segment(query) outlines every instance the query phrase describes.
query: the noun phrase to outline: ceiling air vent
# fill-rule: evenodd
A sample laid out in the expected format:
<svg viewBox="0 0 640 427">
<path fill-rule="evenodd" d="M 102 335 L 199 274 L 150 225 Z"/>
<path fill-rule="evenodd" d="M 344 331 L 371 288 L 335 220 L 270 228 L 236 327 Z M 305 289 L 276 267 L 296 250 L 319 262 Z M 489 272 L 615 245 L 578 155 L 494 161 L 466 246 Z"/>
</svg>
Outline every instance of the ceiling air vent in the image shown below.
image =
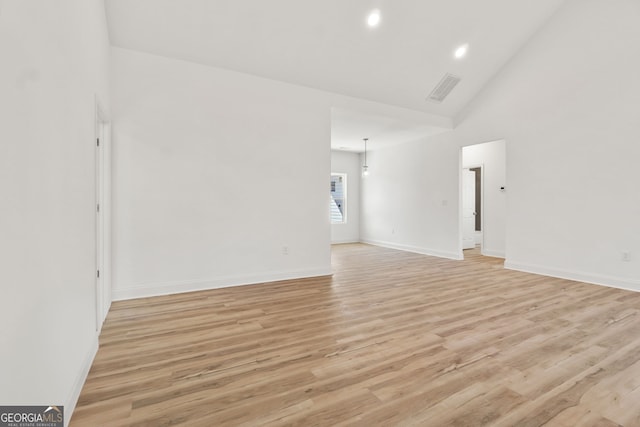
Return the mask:
<svg viewBox="0 0 640 427">
<path fill-rule="evenodd" d="M 456 85 L 460 82 L 461 78 L 457 76 L 448 73 L 444 75 L 444 76 L 438 84 L 432 91 L 427 98 L 427 100 L 435 102 L 440 103 L 446 98 Z"/>
</svg>

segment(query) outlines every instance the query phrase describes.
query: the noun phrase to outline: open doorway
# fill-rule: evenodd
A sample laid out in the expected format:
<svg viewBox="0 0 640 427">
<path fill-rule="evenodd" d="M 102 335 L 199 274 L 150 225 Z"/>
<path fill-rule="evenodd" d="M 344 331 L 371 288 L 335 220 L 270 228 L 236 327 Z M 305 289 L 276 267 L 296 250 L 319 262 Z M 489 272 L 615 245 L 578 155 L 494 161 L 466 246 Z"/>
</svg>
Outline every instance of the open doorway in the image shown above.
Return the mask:
<svg viewBox="0 0 640 427">
<path fill-rule="evenodd" d="M 482 255 L 496 257 L 505 258 L 506 236 L 506 144 L 504 140 L 501 140 L 462 147 L 462 169 L 461 173 L 462 191 L 462 213 L 461 217 L 462 241 L 462 249 L 469 249 L 476 248 Z"/>
<path fill-rule="evenodd" d="M 463 175 L 463 201 L 462 205 L 463 219 L 463 249 L 471 249 L 477 247 L 482 247 L 482 210 L 482 166 L 463 168 L 462 177 Z"/>
<path fill-rule="evenodd" d="M 331 244 L 354 243 L 360 241 L 359 214 L 361 174 L 360 157 L 359 153 L 336 150 L 331 150 L 331 166 L 330 209 L 328 213 L 331 219 Z"/>
</svg>

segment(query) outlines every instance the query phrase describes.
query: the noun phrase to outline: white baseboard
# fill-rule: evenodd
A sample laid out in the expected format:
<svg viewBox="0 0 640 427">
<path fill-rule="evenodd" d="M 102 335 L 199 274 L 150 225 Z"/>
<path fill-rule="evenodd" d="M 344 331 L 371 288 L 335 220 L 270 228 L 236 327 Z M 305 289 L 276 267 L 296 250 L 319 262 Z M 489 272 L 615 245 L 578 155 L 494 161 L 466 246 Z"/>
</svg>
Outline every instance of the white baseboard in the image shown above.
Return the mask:
<svg viewBox="0 0 640 427">
<path fill-rule="evenodd" d="M 92 344 L 86 355 L 80 370 L 74 382 L 74 385 L 68 398 L 64 405 L 64 413 L 65 417 L 64 422 L 65 427 L 68 427 L 79 398 L 80 394 L 85 383 L 98 350 L 99 344 L 98 336 L 96 335 Z"/>
<path fill-rule="evenodd" d="M 484 256 L 500 258 L 504 259 L 505 258 L 505 254 L 504 252 L 496 251 L 489 249 L 482 248 L 481 251 L 482 255 Z"/>
<path fill-rule="evenodd" d="M 547 267 L 525 263 L 507 260 L 503 266 L 507 269 L 548 276 L 599 285 L 631 291 L 640 291 L 640 280 L 635 280 L 611 276 L 588 273 L 574 271 Z"/>
<path fill-rule="evenodd" d="M 361 242 L 364 243 L 387 248 L 399 250 L 416 253 L 424 255 L 432 256 L 456 260 L 462 260 L 463 256 L 461 252 L 458 253 L 454 252 L 443 251 L 426 248 L 400 244 L 382 241 L 366 239 L 361 240 Z"/>
<path fill-rule="evenodd" d="M 332 245 L 337 244 L 347 244 L 358 243 L 361 241 L 358 239 L 346 239 L 344 240 L 336 240 L 331 242 Z"/>
<path fill-rule="evenodd" d="M 135 284 L 115 285 L 112 293 L 113 301 L 123 300 L 173 294 L 229 287 L 255 284 L 312 277 L 327 276 L 333 274 L 330 267 L 327 269 L 317 269 L 268 273 L 256 275 L 236 276 L 221 277 L 213 279 L 192 280 Z"/>
</svg>

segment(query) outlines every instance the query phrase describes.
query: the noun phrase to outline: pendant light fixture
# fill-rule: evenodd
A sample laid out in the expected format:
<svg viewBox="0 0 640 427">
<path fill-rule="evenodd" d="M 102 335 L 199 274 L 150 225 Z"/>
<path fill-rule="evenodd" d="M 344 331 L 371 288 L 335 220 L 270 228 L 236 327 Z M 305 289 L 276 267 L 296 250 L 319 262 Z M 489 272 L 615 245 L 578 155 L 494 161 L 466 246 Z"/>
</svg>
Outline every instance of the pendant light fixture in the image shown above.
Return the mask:
<svg viewBox="0 0 640 427">
<path fill-rule="evenodd" d="M 369 174 L 367 162 L 367 144 L 368 138 L 364 138 L 364 163 L 362 169 L 362 174 L 363 176 L 367 176 Z"/>
</svg>

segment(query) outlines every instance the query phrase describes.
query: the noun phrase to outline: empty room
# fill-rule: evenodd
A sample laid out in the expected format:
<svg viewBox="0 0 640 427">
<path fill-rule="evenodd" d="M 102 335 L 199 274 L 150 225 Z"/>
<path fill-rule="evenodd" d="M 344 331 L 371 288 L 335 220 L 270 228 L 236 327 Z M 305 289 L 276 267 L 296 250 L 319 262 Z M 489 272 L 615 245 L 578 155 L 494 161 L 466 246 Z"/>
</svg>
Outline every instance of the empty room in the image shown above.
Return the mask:
<svg viewBox="0 0 640 427">
<path fill-rule="evenodd" d="M 217 0 L 0 0 L 0 283 L 4 294 L 0 301 L 0 425 L 95 426 L 409 426 L 640 426 L 640 187 L 636 162 L 640 157 L 640 2 L 636 0 L 459 0 L 241 1 Z"/>
</svg>

